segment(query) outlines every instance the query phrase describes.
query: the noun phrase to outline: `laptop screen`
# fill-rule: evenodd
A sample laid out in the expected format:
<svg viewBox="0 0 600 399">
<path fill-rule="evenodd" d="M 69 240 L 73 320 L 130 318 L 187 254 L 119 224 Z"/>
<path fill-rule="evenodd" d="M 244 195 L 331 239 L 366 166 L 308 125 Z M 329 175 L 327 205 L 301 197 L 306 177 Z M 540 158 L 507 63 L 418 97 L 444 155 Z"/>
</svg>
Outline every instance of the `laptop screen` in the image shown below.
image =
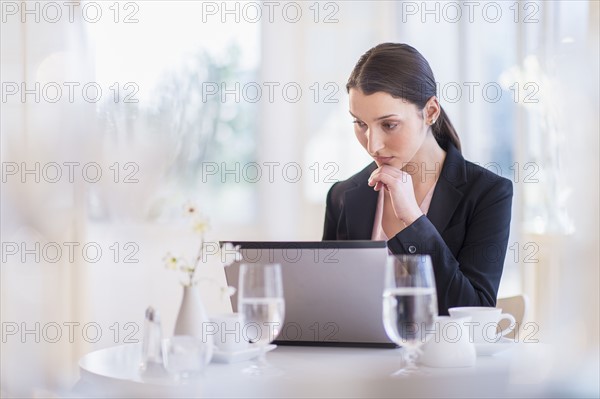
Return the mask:
<svg viewBox="0 0 600 399">
<path fill-rule="evenodd" d="M 238 288 L 239 266 L 243 263 L 277 263 L 281 264 L 285 307 L 284 323 L 275 344 L 388 347 L 396 347 L 385 333 L 382 318 L 382 300 L 385 263 L 388 252 L 385 241 L 319 241 L 311 242 L 301 241 L 289 242 L 221 241 L 239 245 L 243 260 L 225 268 L 228 285 Z M 237 294 L 231 298 L 233 310 L 237 312 Z"/>
</svg>

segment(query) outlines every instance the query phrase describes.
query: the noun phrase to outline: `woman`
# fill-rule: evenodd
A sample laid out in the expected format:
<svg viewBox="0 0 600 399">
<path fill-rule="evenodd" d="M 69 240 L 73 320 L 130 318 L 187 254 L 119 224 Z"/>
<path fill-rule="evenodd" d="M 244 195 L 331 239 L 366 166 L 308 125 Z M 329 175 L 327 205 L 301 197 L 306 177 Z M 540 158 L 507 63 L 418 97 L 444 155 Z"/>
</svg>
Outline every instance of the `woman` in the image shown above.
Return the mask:
<svg viewBox="0 0 600 399">
<path fill-rule="evenodd" d="M 461 155 L 460 141 L 449 119 L 437 100 L 435 79 L 428 63 L 418 51 L 405 44 L 384 43 L 372 48 L 360 58 L 347 83 L 356 137 L 375 162 L 347 180 L 334 184 L 328 193 L 323 240 L 386 240 L 389 250 L 395 254 L 429 254 L 432 259 L 437 288 L 439 313 L 448 315 L 448 308 L 456 306 L 495 306 L 508 240 L 511 214 L 512 182 L 466 160 Z"/>
</svg>

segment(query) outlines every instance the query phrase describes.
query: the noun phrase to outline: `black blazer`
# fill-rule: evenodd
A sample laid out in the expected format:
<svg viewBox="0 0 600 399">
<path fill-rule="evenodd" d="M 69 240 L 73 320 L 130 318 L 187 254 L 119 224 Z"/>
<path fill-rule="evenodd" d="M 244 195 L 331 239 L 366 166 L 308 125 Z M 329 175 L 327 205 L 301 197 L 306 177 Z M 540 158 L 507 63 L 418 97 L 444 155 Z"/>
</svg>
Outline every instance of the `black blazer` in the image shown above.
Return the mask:
<svg viewBox="0 0 600 399">
<path fill-rule="evenodd" d="M 388 247 L 393 254 L 428 254 L 432 257 L 440 315 L 448 314 L 448 308 L 458 306 L 495 306 L 498 287 L 500 282 L 508 242 L 513 191 L 511 181 L 465 160 L 454 146 L 448 144 L 447 153 L 431 202 L 428 214 L 422 216 L 387 242 Z M 377 166 L 373 163 L 347 180 L 335 183 L 328 192 L 323 240 L 370 240 L 375 216 L 378 194 L 367 182 L 370 175 Z"/>
</svg>

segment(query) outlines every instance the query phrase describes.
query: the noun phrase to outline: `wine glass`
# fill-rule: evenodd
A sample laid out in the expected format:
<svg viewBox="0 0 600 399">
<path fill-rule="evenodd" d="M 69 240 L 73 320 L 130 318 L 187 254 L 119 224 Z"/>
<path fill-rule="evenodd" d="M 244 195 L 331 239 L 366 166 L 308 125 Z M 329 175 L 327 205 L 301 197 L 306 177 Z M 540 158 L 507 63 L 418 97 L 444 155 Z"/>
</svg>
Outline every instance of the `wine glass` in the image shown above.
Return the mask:
<svg viewBox="0 0 600 399">
<path fill-rule="evenodd" d="M 386 262 L 385 283 L 383 295 L 383 318 L 385 330 L 389 338 L 402 347 L 403 359 L 403 367 L 393 375 L 401 375 L 411 374 L 418 370 L 415 361 L 420 353 L 420 347 L 429 337 L 428 333 L 433 329 L 435 320 L 438 314 L 436 289 L 431 259 L 428 255 L 389 255 Z"/>
<path fill-rule="evenodd" d="M 281 266 L 277 264 L 241 264 L 239 277 L 238 310 L 245 318 L 244 327 L 242 331 L 244 338 L 248 340 L 252 346 L 260 347 L 260 353 L 255 363 L 243 370 L 245 374 L 258 375 L 268 374 L 273 375 L 281 374 L 278 369 L 268 364 L 266 360 L 266 346 L 272 342 L 279 334 L 283 325 L 285 309 L 281 272 Z"/>
</svg>

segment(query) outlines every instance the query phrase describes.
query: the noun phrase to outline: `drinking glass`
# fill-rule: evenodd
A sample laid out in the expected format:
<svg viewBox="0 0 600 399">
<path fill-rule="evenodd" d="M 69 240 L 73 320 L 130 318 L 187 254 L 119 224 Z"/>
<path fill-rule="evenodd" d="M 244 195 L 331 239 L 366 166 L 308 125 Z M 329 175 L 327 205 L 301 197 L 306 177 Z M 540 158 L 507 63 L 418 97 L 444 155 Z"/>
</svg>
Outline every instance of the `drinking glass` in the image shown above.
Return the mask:
<svg viewBox="0 0 600 399">
<path fill-rule="evenodd" d="M 165 369 L 177 380 L 185 382 L 201 375 L 210 360 L 210 355 L 207 350 L 206 344 L 200 338 L 184 335 L 180 335 L 162 340 Z"/>
<path fill-rule="evenodd" d="M 248 340 L 252 346 L 260 347 L 260 353 L 254 364 L 244 369 L 244 373 L 254 375 L 272 375 L 281 374 L 281 371 L 266 362 L 266 346 L 272 342 L 279 334 L 283 325 L 285 306 L 282 283 L 281 268 L 280 264 L 242 264 L 240 267 L 238 301 L 238 311 L 244 316 L 245 322 L 242 331 L 244 338 Z"/>
<path fill-rule="evenodd" d="M 428 255 L 389 255 L 386 262 L 385 283 L 383 295 L 383 318 L 385 330 L 389 338 L 402 347 L 403 365 L 394 375 L 411 374 L 418 370 L 415 361 L 419 354 L 421 345 L 425 343 L 429 336 L 427 332 L 432 330 L 438 313 L 436 289 L 431 259 Z"/>
</svg>

